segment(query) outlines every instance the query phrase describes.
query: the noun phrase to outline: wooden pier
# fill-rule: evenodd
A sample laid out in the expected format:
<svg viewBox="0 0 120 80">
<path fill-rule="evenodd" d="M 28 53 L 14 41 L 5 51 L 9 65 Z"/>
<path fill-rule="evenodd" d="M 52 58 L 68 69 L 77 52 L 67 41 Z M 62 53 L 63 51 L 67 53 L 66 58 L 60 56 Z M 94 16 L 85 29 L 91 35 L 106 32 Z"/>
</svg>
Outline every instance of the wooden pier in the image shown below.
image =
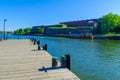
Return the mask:
<svg viewBox="0 0 120 80">
<path fill-rule="evenodd" d="M 38 51 L 37 48 L 37 46 L 32 44 L 30 40 L 8 40 L 0 42 L 0 80 L 81 80 L 78 77 L 66 68 L 59 68 L 60 64 L 59 62 L 59 65 L 57 69 L 53 69 L 51 68 L 52 62 L 52 56 L 47 52 L 43 50 Z"/>
</svg>

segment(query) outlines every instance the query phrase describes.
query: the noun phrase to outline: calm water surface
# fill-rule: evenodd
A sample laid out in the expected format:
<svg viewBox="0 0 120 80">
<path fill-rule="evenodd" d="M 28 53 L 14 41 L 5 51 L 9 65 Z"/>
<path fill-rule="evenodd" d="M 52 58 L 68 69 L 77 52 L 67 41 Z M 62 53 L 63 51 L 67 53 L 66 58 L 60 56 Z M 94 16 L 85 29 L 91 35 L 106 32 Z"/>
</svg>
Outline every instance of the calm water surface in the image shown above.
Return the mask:
<svg viewBox="0 0 120 80">
<path fill-rule="evenodd" d="M 115 40 L 88 40 L 74 39 L 59 37 L 38 37 L 37 35 L 36 39 L 41 41 L 41 44 L 43 44 L 47 43 L 48 45 L 48 52 L 53 56 L 58 56 L 56 57 L 60 58 L 60 56 L 66 54 L 70 54 L 71 56 L 71 68 L 72 72 L 73 72 L 82 80 L 120 80 L 120 39 L 119 41 Z M 26 38 L 30 38 L 30 36 L 26 37 L 27 36 L 16 36 L 10 35 L 7 37 L 12 39 L 17 38 L 22 38 L 22 39 Z M 32 35 L 31 37 L 33 37 Z"/>
</svg>

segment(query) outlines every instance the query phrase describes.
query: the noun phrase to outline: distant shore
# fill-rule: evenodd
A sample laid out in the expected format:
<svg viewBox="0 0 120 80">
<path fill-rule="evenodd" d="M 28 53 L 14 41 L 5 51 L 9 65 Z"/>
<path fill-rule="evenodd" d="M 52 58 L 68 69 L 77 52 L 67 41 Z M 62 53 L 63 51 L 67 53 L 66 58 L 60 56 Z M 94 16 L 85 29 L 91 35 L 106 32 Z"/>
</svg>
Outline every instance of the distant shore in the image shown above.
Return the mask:
<svg viewBox="0 0 120 80">
<path fill-rule="evenodd" d="M 120 36 L 107 36 L 99 35 L 95 35 L 93 39 L 102 39 L 115 40 L 120 40 Z"/>
<path fill-rule="evenodd" d="M 64 37 L 73 38 L 77 39 L 75 38 L 80 39 L 97 39 L 110 40 L 120 40 L 120 36 L 110 36 L 100 35 L 96 35 L 89 37 L 91 38 L 87 38 L 75 37 L 71 37 L 68 35 L 47 35 L 41 34 L 43 35 L 39 34 L 34 34 L 31 36 L 41 36 L 54 37 Z M 17 35 L 16 33 L 15 35 Z"/>
</svg>

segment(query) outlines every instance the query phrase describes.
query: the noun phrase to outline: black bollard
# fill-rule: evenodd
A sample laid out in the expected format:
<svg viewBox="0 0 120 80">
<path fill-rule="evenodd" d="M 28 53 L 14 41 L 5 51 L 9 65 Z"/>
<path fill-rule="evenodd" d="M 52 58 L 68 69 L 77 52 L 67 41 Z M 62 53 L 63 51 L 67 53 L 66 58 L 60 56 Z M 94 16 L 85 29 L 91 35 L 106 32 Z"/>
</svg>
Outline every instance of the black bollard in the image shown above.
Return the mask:
<svg viewBox="0 0 120 80">
<path fill-rule="evenodd" d="M 57 57 L 53 57 L 52 60 L 52 68 L 56 68 L 58 63 L 57 62 Z"/>
<path fill-rule="evenodd" d="M 35 38 L 33 44 L 35 45 L 36 44 L 36 40 Z"/>
<path fill-rule="evenodd" d="M 47 52 L 47 44 L 45 44 L 45 49 Z"/>
<path fill-rule="evenodd" d="M 40 41 L 37 41 L 37 45 L 40 45 Z"/>
<path fill-rule="evenodd" d="M 62 68 L 66 68 L 67 67 L 66 62 L 66 57 L 65 56 L 61 56 L 61 66 Z"/>
<path fill-rule="evenodd" d="M 38 50 L 41 50 L 40 45 L 38 45 Z"/>
<path fill-rule="evenodd" d="M 44 50 L 44 45 L 42 45 L 42 50 Z"/>
<path fill-rule="evenodd" d="M 68 54 L 65 55 L 66 59 L 66 67 L 70 70 L 71 65 L 70 60 L 70 55 Z"/>
<path fill-rule="evenodd" d="M 36 43 L 37 42 L 33 42 L 34 46 Z"/>
<path fill-rule="evenodd" d="M 33 40 L 34 39 L 30 38 L 30 41 L 33 42 Z"/>
<path fill-rule="evenodd" d="M 47 44 L 44 44 L 43 46 L 43 50 L 46 50 L 47 52 Z"/>
<path fill-rule="evenodd" d="M 34 42 L 34 38 L 32 38 L 31 41 Z"/>
</svg>

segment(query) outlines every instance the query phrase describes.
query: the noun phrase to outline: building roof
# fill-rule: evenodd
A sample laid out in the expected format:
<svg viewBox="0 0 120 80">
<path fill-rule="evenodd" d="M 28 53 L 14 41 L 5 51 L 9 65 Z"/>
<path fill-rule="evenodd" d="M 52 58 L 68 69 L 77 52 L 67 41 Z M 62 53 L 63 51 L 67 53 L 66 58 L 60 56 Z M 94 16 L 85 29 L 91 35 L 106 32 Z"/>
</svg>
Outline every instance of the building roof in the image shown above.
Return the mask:
<svg viewBox="0 0 120 80">
<path fill-rule="evenodd" d="M 84 20 L 78 21 L 74 21 L 62 22 L 59 24 L 65 24 L 69 27 L 70 27 L 73 26 L 71 27 L 82 26 L 93 26 L 94 24 L 94 22 L 98 22 L 98 19 L 90 19 L 88 20 Z M 90 21 L 93 21 L 93 23 L 90 23 Z"/>
</svg>

